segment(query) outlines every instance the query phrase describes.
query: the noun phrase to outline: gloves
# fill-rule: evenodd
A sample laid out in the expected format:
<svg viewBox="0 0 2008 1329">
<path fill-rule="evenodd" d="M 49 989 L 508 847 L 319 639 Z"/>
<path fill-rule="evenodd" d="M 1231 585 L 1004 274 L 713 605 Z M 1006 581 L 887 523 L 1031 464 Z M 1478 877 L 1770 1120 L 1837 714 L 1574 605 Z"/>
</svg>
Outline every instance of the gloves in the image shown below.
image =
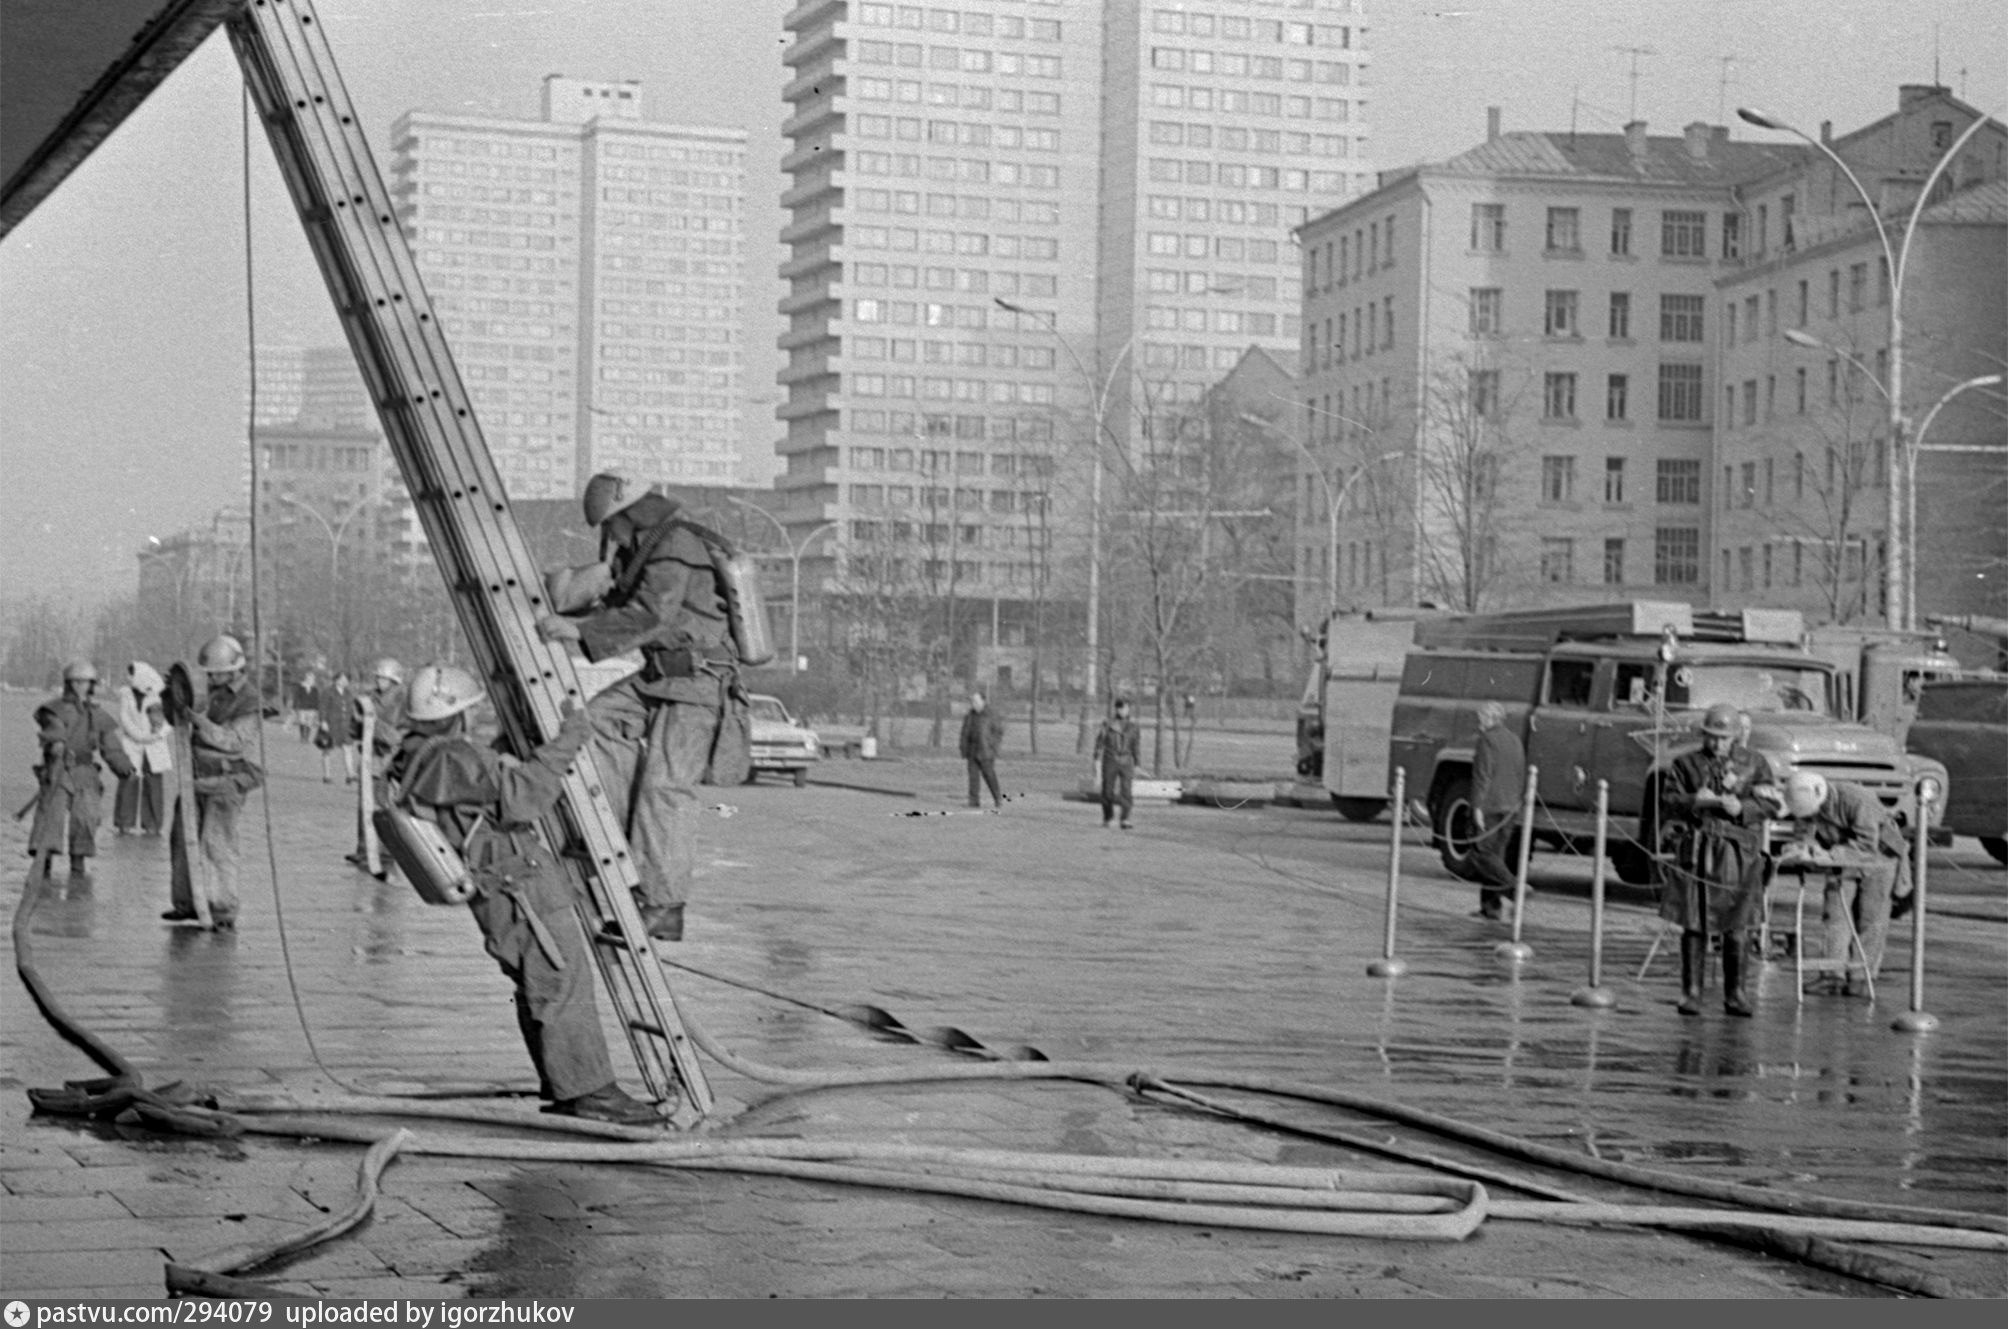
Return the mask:
<svg viewBox="0 0 2008 1329">
<path fill-rule="evenodd" d="M 574 708 L 567 711 L 556 735 L 540 747 L 536 754 L 536 762 L 561 775 L 569 767 L 573 759 L 592 737 L 592 719 L 583 708 Z"/>
</svg>

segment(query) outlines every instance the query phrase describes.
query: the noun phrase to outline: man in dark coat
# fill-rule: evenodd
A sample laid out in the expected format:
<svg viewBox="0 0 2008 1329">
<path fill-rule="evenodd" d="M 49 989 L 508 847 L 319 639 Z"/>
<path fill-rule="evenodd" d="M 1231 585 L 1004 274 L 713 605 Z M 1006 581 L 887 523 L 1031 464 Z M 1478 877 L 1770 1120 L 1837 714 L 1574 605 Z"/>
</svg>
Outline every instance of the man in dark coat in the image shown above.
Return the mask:
<svg viewBox="0 0 2008 1329">
<path fill-rule="evenodd" d="M 1911 890 L 1905 834 L 1877 798 L 1857 783 L 1829 780 L 1815 772 L 1799 771 L 1788 777 L 1784 792 L 1787 813 L 1793 818 L 1800 841 L 1829 855 L 1840 854 L 1857 862 L 1828 873 L 1824 891 L 1825 955 L 1853 959 L 1849 949 L 1851 930 L 1859 939 L 1868 983 L 1879 974 L 1892 913 L 1892 898 L 1909 898 Z M 1851 965 L 1848 975 L 1838 983 L 1840 990 L 1854 996 L 1863 968 Z"/>
<path fill-rule="evenodd" d="M 988 788 L 995 807 L 1001 810 L 1002 797 L 994 763 L 1002 745 L 1003 729 L 1001 719 L 987 708 L 987 698 L 981 689 L 973 689 L 970 695 L 969 708 L 965 715 L 959 737 L 959 754 L 966 760 L 968 775 L 968 803 L 971 808 L 981 808 L 979 781 Z"/>
<path fill-rule="evenodd" d="M 1754 1014 L 1745 982 L 1748 968 L 1747 934 L 1761 910 L 1766 869 L 1763 838 L 1767 813 L 1779 798 L 1763 763 L 1737 744 L 1738 716 L 1735 707 L 1718 703 L 1707 710 L 1701 727 L 1702 747 L 1675 759 L 1660 782 L 1660 823 L 1664 830 L 1662 849 L 1667 855 L 1659 910 L 1662 918 L 1681 926 L 1682 996 L 1677 1008 L 1684 1015 L 1698 1015 L 1706 985 L 1709 935 L 1720 934 L 1726 1012 L 1745 1019 Z"/>
<path fill-rule="evenodd" d="M 602 547 L 610 552 L 602 588 L 582 607 L 559 605 L 537 625 L 544 639 L 577 642 L 588 660 L 600 661 L 640 648 L 643 668 L 593 697 L 587 707 L 593 723 L 592 753 L 617 813 L 622 816 L 639 875 L 638 905 L 652 938 L 680 940 L 694 873 L 698 789 L 719 731 L 721 713 L 739 687 L 725 591 L 707 543 L 680 514 L 680 501 L 610 473 L 593 476 L 583 497 L 586 521 L 602 530 Z"/>
<path fill-rule="evenodd" d="M 264 772 L 253 756 L 258 750 L 262 718 L 259 694 L 246 678 L 248 659 L 239 640 L 224 633 L 203 646 L 197 658 L 209 684 L 200 707 L 188 717 L 191 766 L 200 849 L 209 866 L 209 911 L 212 928 L 225 932 L 235 930 L 240 903 L 238 884 L 241 855 L 237 834 L 239 818 L 248 794 L 263 784 Z M 162 917 L 182 923 L 200 918 L 188 883 L 177 873 L 172 879 L 170 910 Z"/>
<path fill-rule="evenodd" d="M 592 733 L 585 711 L 571 712 L 555 737 L 521 762 L 475 744 L 466 733 L 466 713 L 482 699 L 483 692 L 470 673 L 452 666 L 427 665 L 412 680 L 404 737 L 389 763 L 388 780 L 401 807 L 435 824 L 465 864 L 476 893 L 467 901 L 489 952 L 512 982 L 518 1023 L 550 1113 L 639 1125 L 662 1125 L 659 1113 L 618 1087 L 599 1019 L 590 956 L 573 904 L 571 883 L 537 833 L 536 824 L 560 799 L 566 770 Z"/>
<path fill-rule="evenodd" d="M 1100 793 L 1104 828 L 1111 824 L 1119 806 L 1121 814 L 1120 829 L 1131 830 L 1133 809 L 1133 779 L 1140 752 L 1140 727 L 1131 714 L 1131 703 L 1127 697 L 1116 698 L 1113 716 L 1102 723 L 1096 738 L 1094 757 L 1100 768 Z"/>
<path fill-rule="evenodd" d="M 1486 701 L 1478 708 L 1479 735 L 1474 749 L 1471 806 L 1474 842 L 1470 849 L 1473 866 L 1480 878 L 1480 914 L 1489 920 L 1505 919 L 1505 904 L 1517 884 L 1517 867 L 1507 862 L 1508 847 L 1516 844 L 1516 832 L 1525 794 L 1526 757 L 1521 739 L 1505 724 L 1505 707 L 1496 701 Z"/>
<path fill-rule="evenodd" d="M 67 846 L 72 877 L 86 876 L 95 850 L 95 831 L 100 820 L 103 785 L 98 763 L 100 758 L 123 780 L 135 772 L 120 740 L 118 723 L 93 700 L 99 673 L 88 660 L 79 659 L 65 666 L 63 693 L 35 710 L 41 765 L 36 769 L 40 782 L 28 847 L 37 874 L 51 875 L 55 856 Z"/>
</svg>

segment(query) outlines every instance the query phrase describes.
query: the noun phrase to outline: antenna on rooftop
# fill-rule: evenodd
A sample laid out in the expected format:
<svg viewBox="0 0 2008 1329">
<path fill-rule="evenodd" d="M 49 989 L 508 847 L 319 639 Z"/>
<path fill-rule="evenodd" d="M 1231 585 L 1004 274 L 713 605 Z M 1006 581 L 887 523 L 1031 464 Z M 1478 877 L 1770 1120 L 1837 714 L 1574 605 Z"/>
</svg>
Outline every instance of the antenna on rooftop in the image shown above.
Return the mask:
<svg viewBox="0 0 2008 1329">
<path fill-rule="evenodd" d="M 1640 74 L 1639 61 L 1642 56 L 1657 55 L 1656 49 L 1648 46 L 1616 46 L 1611 49 L 1620 53 L 1628 53 L 1631 58 L 1629 75 L 1631 91 L 1631 100 L 1629 121 L 1635 122 L 1638 117 L 1638 90 Z"/>
<path fill-rule="evenodd" d="M 1715 119 L 1716 124 L 1725 123 L 1727 90 L 1732 80 L 1732 68 L 1739 58 L 1732 54 L 1725 54 L 1719 58 L 1721 69 L 1718 91 L 1718 104 Z"/>
<path fill-rule="evenodd" d="M 1933 28 L 1934 57 L 1933 80 L 1934 87 L 1943 86 L 1940 71 L 1940 41 L 1941 27 L 1940 23 L 1934 23 Z"/>
</svg>

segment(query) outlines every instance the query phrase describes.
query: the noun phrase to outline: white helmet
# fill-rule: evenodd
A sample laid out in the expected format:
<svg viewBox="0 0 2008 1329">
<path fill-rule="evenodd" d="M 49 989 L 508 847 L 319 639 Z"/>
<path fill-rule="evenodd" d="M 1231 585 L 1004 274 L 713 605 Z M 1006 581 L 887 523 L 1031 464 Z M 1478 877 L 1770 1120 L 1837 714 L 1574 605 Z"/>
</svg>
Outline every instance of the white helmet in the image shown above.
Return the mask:
<svg viewBox="0 0 2008 1329">
<path fill-rule="evenodd" d="M 384 657 L 375 662 L 371 670 L 372 677 L 377 679 L 388 678 L 395 683 L 403 684 L 404 680 L 403 666 L 395 658 Z"/>
<path fill-rule="evenodd" d="M 204 645 L 198 655 L 198 666 L 207 672 L 222 673 L 243 669 L 247 662 L 243 646 L 236 638 L 228 634 L 220 634 Z"/>
<path fill-rule="evenodd" d="M 64 668 L 63 676 L 64 682 L 97 682 L 100 676 L 93 663 L 86 658 L 78 658 L 69 662 Z"/>
<path fill-rule="evenodd" d="M 1785 808 L 1794 819 L 1804 819 L 1815 815 L 1824 804 L 1829 794 L 1829 784 L 1825 777 L 1813 771 L 1795 771 L 1787 778 L 1784 789 Z"/>
<path fill-rule="evenodd" d="M 458 666 L 430 664 L 419 669 L 411 684 L 407 714 L 410 719 L 421 721 L 443 720 L 470 710 L 483 700 L 485 693 L 473 675 Z"/>
</svg>

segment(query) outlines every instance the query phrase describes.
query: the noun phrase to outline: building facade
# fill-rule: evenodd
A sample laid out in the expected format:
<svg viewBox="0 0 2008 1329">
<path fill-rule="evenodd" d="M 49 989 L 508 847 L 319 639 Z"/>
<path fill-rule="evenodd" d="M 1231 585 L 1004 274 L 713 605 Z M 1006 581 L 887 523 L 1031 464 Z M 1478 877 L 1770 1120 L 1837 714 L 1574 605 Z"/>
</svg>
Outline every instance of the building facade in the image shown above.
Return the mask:
<svg viewBox="0 0 2008 1329">
<path fill-rule="evenodd" d="M 1720 603 L 1795 606 L 1817 621 L 1882 619 L 1887 532 L 1892 303 L 1900 299 L 1903 329 L 1902 404 L 1914 441 L 1929 449 L 1915 456 L 1917 622 L 1935 614 L 2008 615 L 2008 430 L 2000 384 L 1955 388 L 2008 367 L 2008 131 L 1990 123 L 1969 140 L 1927 201 L 1904 257 L 1899 289 L 1861 197 L 1823 155 L 1751 183 L 1742 191 L 1748 236 L 1741 262 L 1720 281 L 1716 316 L 1723 329 L 1717 436 L 1715 595 Z M 1907 85 L 1895 113 L 1841 138 L 1821 133 L 1872 194 L 1896 245 L 1928 175 L 1979 114 L 1939 86 Z"/>
<path fill-rule="evenodd" d="M 392 127 L 392 193 L 499 471 L 513 497 L 570 497 L 594 471 L 616 466 L 668 481 L 726 483 L 738 476 L 744 375 L 745 133 L 738 130 L 659 123 L 644 119 L 642 89 L 632 82 L 597 82 L 552 75 L 544 79 L 541 119 L 525 120 L 409 112 Z"/>
<path fill-rule="evenodd" d="M 986 13 L 917 5 L 810 0 L 789 13 L 786 265 L 780 510 L 794 539 L 834 521 L 836 536 L 807 574 L 836 593 L 907 579 L 926 597 L 987 601 L 969 642 L 953 646 L 957 671 L 995 678 L 1024 639 L 1024 618 L 1059 584 L 1078 607 L 1095 492 L 1087 459 L 1096 446 L 1126 447 L 1138 429 L 1171 415 L 1199 420 L 1203 394 L 1253 342 L 1293 348 L 1296 277 L 1287 228 L 1365 179 L 1357 2 L 1333 0 L 1286 14 L 1248 0 L 1194 6 L 1133 0 L 1096 4 L 1013 0 Z"/>
<path fill-rule="evenodd" d="M 1654 136 L 1638 121 L 1619 134 L 1503 133 L 1493 111 L 1487 142 L 1457 157 L 1385 177 L 1379 189 L 1300 228 L 1304 285 L 1300 397 L 1291 425 L 1328 472 L 1346 478 L 1334 577 L 1342 603 L 1365 606 L 1432 602 L 1461 610 L 1641 596 L 1707 598 L 1716 319 L 1710 316 L 1715 283 L 1740 254 L 1742 219 L 1735 187 L 1796 160 L 1805 149 L 1733 142 L 1724 128 L 1692 123 L 1679 136 Z M 1311 560 L 1321 571 L 1330 556 L 1320 547 Z"/>
</svg>

